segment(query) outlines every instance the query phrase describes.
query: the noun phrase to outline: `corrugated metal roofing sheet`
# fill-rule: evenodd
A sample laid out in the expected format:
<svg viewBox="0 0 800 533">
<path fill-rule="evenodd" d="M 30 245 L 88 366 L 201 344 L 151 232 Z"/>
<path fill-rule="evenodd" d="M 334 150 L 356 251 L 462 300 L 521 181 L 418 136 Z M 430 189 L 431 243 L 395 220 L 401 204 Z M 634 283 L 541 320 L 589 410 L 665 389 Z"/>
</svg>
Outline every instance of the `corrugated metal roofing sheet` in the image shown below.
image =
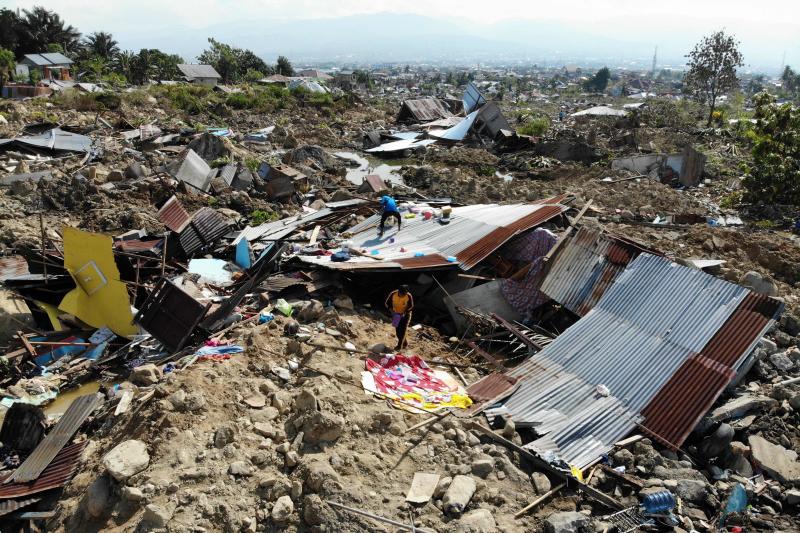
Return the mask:
<svg viewBox="0 0 800 533">
<path fill-rule="evenodd" d="M 0 499 L 6 499 L 23 497 L 63 486 L 72 478 L 78 468 L 81 455 L 88 442 L 87 440 L 64 447 L 33 483 L 23 483 L 19 482 L 4 484 L 6 478 L 0 479 Z"/>
<path fill-rule="evenodd" d="M 560 204 L 513 204 L 507 205 L 483 204 L 453 208 L 450 224 L 442 225 L 436 219 L 425 220 L 420 216 L 403 220 L 401 231 L 389 229 L 380 240 L 373 232 L 380 219 L 380 215 L 375 215 L 350 228 L 352 246 L 357 249 L 366 249 L 368 254 L 377 251 L 382 260 L 355 256 L 348 262 L 336 263 L 324 256 L 299 256 L 302 261 L 334 269 L 347 270 L 372 269 L 416 269 L 454 265 L 469 270 L 492 253 L 513 236 L 533 228 L 563 213 L 568 208 Z M 456 263 L 447 262 L 447 257 L 456 257 Z"/>
<path fill-rule="evenodd" d="M 410 99 L 403 102 L 400 114 L 400 118 L 412 118 L 419 122 L 427 122 L 452 116 L 452 113 L 447 109 L 442 101 L 436 98 L 422 98 L 420 99 Z"/>
<path fill-rule="evenodd" d="M 199 250 L 205 246 L 212 244 L 225 235 L 229 229 L 229 221 L 225 216 L 213 209 L 208 207 L 203 207 L 193 214 L 190 224 L 179 234 L 179 241 L 184 253 L 188 256 Z"/>
<path fill-rule="evenodd" d="M 730 318 L 748 294 L 748 290 L 704 273 L 649 254 L 640 254 L 605 293 L 595 307 L 544 349 L 521 365 L 509 371 L 510 375 L 521 378 L 520 387 L 500 408 L 486 411 L 491 416 L 508 412 L 519 426 L 533 426 L 542 437 L 528 445 L 539 452 L 554 451 L 565 460 L 580 467 L 588 464 L 631 430 L 640 420 L 639 415 L 688 359 L 701 351 Z M 606 397 L 596 390 L 600 384 L 611 392 Z"/>
<path fill-rule="evenodd" d="M 5 484 L 15 482 L 26 483 L 37 479 L 72 437 L 81 425 L 101 401 L 97 394 L 89 394 L 75 399 L 53 429 L 20 466 L 7 478 L 2 482 Z"/>
<path fill-rule="evenodd" d="M 191 217 L 176 197 L 172 195 L 159 210 L 157 214 L 158 219 L 166 225 L 172 231 L 179 233 L 189 224 Z"/>
<path fill-rule="evenodd" d="M 178 64 L 177 67 L 186 77 L 191 79 L 196 78 L 222 78 L 211 65 L 203 64 Z"/>
<path fill-rule="evenodd" d="M 739 367 L 783 309 L 783 304 L 777 300 L 749 292 L 730 318 L 699 353 L 687 360 L 645 408 L 642 413 L 645 418 L 643 425 L 645 430 L 670 446 L 679 447 L 735 376 Z"/>
<path fill-rule="evenodd" d="M 9 514 L 27 506 L 31 505 L 40 501 L 42 498 L 30 498 L 23 500 L 14 500 L 0 501 L 0 516 L 3 516 Z"/>
<path fill-rule="evenodd" d="M 566 243 L 551 262 L 540 290 L 571 311 L 583 317 L 592 308 L 633 259 L 643 252 L 651 251 L 625 240 L 583 227 Z"/>
</svg>

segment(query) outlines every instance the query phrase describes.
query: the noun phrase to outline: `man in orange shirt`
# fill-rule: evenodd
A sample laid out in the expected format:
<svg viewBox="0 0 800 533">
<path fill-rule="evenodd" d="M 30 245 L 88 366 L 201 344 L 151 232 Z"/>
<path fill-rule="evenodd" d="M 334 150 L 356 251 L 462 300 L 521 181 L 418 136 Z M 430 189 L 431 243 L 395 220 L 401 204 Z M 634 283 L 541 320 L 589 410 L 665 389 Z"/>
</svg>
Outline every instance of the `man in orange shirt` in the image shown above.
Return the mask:
<svg viewBox="0 0 800 533">
<path fill-rule="evenodd" d="M 396 290 L 391 292 L 387 298 L 385 304 L 387 308 L 392 314 L 392 324 L 395 328 L 398 341 L 397 345 L 395 349 L 397 351 L 407 347 L 406 334 L 411 317 L 414 304 L 412 296 L 407 285 L 402 285 Z"/>
</svg>

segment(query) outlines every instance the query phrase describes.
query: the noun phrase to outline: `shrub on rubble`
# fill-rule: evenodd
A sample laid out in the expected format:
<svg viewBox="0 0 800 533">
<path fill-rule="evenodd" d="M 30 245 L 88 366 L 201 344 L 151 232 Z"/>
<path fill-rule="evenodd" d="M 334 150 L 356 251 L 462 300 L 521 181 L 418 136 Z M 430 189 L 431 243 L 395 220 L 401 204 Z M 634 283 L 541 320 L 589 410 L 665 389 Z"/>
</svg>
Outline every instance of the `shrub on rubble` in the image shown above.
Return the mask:
<svg viewBox="0 0 800 533">
<path fill-rule="evenodd" d="M 78 111 L 96 111 L 100 109 L 94 93 L 85 93 L 76 89 L 66 89 L 54 96 L 51 100 L 58 106 L 67 109 L 72 109 Z"/>
<path fill-rule="evenodd" d="M 517 128 L 519 134 L 528 136 L 539 137 L 545 134 L 549 128 L 550 124 L 548 119 L 545 117 L 542 117 L 533 119 Z"/>
</svg>

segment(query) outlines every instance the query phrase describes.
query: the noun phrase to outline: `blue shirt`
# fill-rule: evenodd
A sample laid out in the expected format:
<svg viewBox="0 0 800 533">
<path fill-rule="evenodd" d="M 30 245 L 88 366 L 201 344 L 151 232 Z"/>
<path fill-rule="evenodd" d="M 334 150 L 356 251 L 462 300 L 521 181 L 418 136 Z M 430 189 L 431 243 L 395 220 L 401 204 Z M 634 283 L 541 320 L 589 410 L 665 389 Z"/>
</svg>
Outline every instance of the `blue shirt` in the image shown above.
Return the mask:
<svg viewBox="0 0 800 533">
<path fill-rule="evenodd" d="M 395 200 L 389 196 L 383 196 L 380 201 L 381 206 L 382 206 L 384 211 L 390 213 L 395 212 L 399 212 L 397 205 Z"/>
</svg>

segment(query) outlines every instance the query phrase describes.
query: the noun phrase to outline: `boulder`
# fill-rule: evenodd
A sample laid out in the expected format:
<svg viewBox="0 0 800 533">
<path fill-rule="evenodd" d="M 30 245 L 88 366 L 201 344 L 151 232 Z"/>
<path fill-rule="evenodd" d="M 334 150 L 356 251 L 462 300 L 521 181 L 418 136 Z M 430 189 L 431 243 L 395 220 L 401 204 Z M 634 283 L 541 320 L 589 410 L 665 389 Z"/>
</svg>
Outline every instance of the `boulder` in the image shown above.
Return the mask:
<svg viewBox="0 0 800 533">
<path fill-rule="evenodd" d="M 354 304 L 352 300 L 349 296 L 345 295 L 341 295 L 334 300 L 333 303 L 334 306 L 339 309 L 350 310 L 354 310 Z"/>
<path fill-rule="evenodd" d="M 701 443 L 699 449 L 701 454 L 707 459 L 715 458 L 728 449 L 734 435 L 734 429 L 729 425 L 723 422 L 714 433 L 706 437 Z"/>
<path fill-rule="evenodd" d="M 233 426 L 229 425 L 225 425 L 217 428 L 214 435 L 214 444 L 216 448 L 224 448 L 228 444 L 235 440 L 235 430 Z"/>
<path fill-rule="evenodd" d="M 492 457 L 484 456 L 477 459 L 472 463 L 471 468 L 472 474 L 481 478 L 486 478 L 494 469 L 494 460 Z"/>
<path fill-rule="evenodd" d="M 752 411 L 778 404 L 775 400 L 766 396 L 760 396 L 749 394 L 744 394 L 729 401 L 721 406 L 713 410 L 710 415 L 710 419 L 716 422 L 720 422 L 735 418 L 740 418 Z"/>
<path fill-rule="evenodd" d="M 298 314 L 298 319 L 304 322 L 312 322 L 318 320 L 324 313 L 324 305 L 318 300 L 310 300 L 310 302 L 302 308 Z"/>
<path fill-rule="evenodd" d="M 469 503 L 477 487 L 474 479 L 468 476 L 462 475 L 455 475 L 442 500 L 444 511 L 449 514 L 461 514 Z"/>
<path fill-rule="evenodd" d="M 747 271 L 740 279 L 739 284 L 743 286 L 751 288 L 755 292 L 768 296 L 777 296 L 778 292 L 777 287 L 773 281 L 763 276 L 759 273 L 754 271 Z"/>
<path fill-rule="evenodd" d="M 567 512 L 559 512 L 549 515 L 544 521 L 544 529 L 546 533 L 577 533 L 586 529 L 590 521 L 589 517 L 581 513 L 573 511 Z"/>
<path fill-rule="evenodd" d="M 275 503 L 271 512 L 271 516 L 274 521 L 280 523 L 287 521 L 294 511 L 294 505 L 290 496 L 285 495 L 278 498 Z"/>
<path fill-rule="evenodd" d="M 800 482 L 800 464 L 796 459 L 796 453 L 791 453 L 782 446 L 771 443 L 762 437 L 757 435 L 751 435 L 748 439 L 753 461 L 765 471 L 769 476 L 785 485 L 792 485 Z"/>
<path fill-rule="evenodd" d="M 318 444 L 323 441 L 330 442 L 336 441 L 343 433 L 345 424 L 344 420 L 341 416 L 325 411 L 314 411 L 312 412 L 307 412 L 302 426 L 304 434 L 303 441 L 312 444 Z"/>
<path fill-rule="evenodd" d="M 330 481 L 338 482 L 339 478 L 338 474 L 329 463 L 321 461 L 313 461 L 304 465 L 303 469 L 305 473 L 305 486 L 308 492 L 314 493 L 318 493 L 324 490 L 326 484 Z"/>
<path fill-rule="evenodd" d="M 130 373 L 129 380 L 133 384 L 141 386 L 148 386 L 156 384 L 162 378 L 162 370 L 153 364 L 145 364 L 134 368 Z"/>
<path fill-rule="evenodd" d="M 769 356 L 770 363 L 778 370 L 782 372 L 786 372 L 792 369 L 795 365 L 793 361 L 788 356 L 783 353 L 776 353 Z"/>
<path fill-rule="evenodd" d="M 466 533 L 491 533 L 497 530 L 496 522 L 491 512 L 487 509 L 476 509 L 463 515 L 458 521 L 457 530 Z"/>
<path fill-rule="evenodd" d="M 540 472 L 532 472 L 530 478 L 531 478 L 531 482 L 537 495 L 543 495 L 551 490 L 551 483 L 548 477 L 544 474 Z"/>
<path fill-rule="evenodd" d="M 172 516 L 173 513 L 163 507 L 155 504 L 150 504 L 146 506 L 140 523 L 143 529 L 157 529 L 166 527 Z"/>
<path fill-rule="evenodd" d="M 212 161 L 221 157 L 226 157 L 230 152 L 220 137 L 208 133 L 204 133 L 188 142 L 187 148 L 191 149 L 206 161 Z"/>
<path fill-rule="evenodd" d="M 698 480 L 690 479 L 685 479 L 681 480 L 678 480 L 676 491 L 677 495 L 684 500 L 691 502 L 698 503 L 704 500 L 706 493 L 706 483 Z"/>
<path fill-rule="evenodd" d="M 100 518 L 109 508 L 109 501 L 112 488 L 109 477 L 105 475 L 100 475 L 90 484 L 86 492 L 85 501 L 85 508 L 88 514 L 94 518 Z"/>
<path fill-rule="evenodd" d="M 103 465 L 111 476 L 119 482 L 123 482 L 130 477 L 142 471 L 148 467 L 150 458 L 148 453 L 146 444 L 138 440 L 129 440 L 121 443 L 104 456 L 102 460 Z"/>
</svg>

